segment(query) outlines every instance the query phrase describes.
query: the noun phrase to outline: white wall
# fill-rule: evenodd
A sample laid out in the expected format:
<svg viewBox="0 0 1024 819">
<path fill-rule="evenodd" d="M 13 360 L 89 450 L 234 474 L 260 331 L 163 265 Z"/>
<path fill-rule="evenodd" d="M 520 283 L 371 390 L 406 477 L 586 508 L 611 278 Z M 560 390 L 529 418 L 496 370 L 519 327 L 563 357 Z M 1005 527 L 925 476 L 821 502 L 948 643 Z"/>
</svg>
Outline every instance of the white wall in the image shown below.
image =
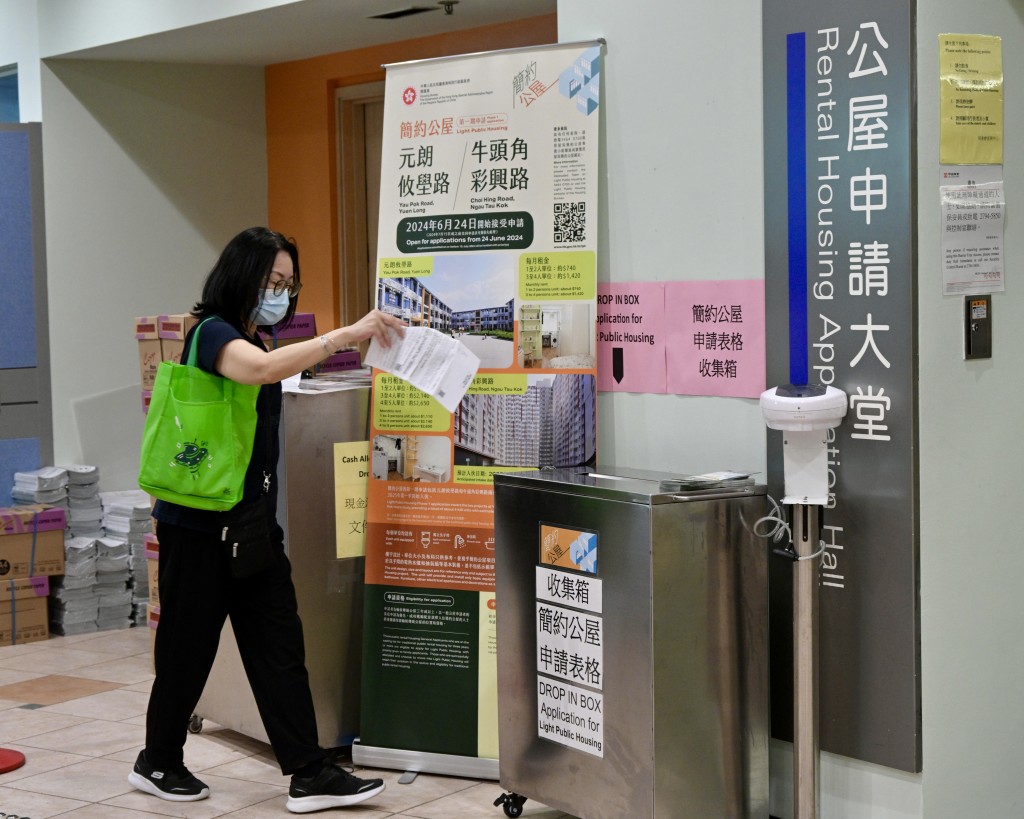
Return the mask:
<svg viewBox="0 0 1024 819">
<path fill-rule="evenodd" d="M 55 462 L 98 464 L 104 490 L 134 488 L 142 423 L 141 386 L 132 321 L 135 316 L 189 311 L 198 297 L 203 280 L 226 241 L 238 231 L 267 221 L 267 184 L 263 74 L 262 69 L 69 61 L 52 61 L 43 67 L 43 136 Z"/>
<path fill-rule="evenodd" d="M 606 162 L 600 167 L 602 236 L 598 252 L 599 281 L 649 281 L 763 278 L 760 0 L 722 0 L 713 4 L 656 2 L 639 16 L 637 5 L 609 0 L 559 0 L 559 40 L 566 42 L 602 37 L 607 38 L 601 135 Z M 761 471 L 765 470 L 765 430 L 756 400 L 613 393 L 598 394 L 598 457 L 602 464 L 695 472 L 727 469 Z"/>
<path fill-rule="evenodd" d="M 46 58 L 88 48 L 135 38 L 274 7 L 288 5 L 301 0 L 219 0 L 215 3 L 204 0 L 32 0 L 0 0 L 0 67 L 17 65 L 19 77 L 19 103 L 22 122 L 41 122 L 42 98 L 40 57 Z"/>
<path fill-rule="evenodd" d="M 1022 402 L 1021 353 L 1024 348 L 1024 163 L 1020 148 L 1024 106 L 1019 79 L 1024 76 L 1024 7 L 1019 0 L 964 4 L 946 0 L 918 0 L 918 144 L 921 556 L 922 682 L 924 725 L 924 813 L 930 819 L 1024 816 L 1024 800 L 1020 780 L 1024 727 L 1024 613 L 1018 581 L 1024 574 L 1024 553 L 1012 508 L 1023 453 L 1018 422 Z M 1002 36 L 1004 85 L 1006 211 L 1005 252 L 1006 292 L 993 295 L 993 358 L 988 361 L 962 361 L 963 298 L 941 296 L 938 185 L 938 33 L 972 33 Z"/>
<path fill-rule="evenodd" d="M 38 2 L 40 26 L 40 53 L 45 58 L 93 47 L 113 43 L 274 7 L 288 5 L 299 0 L 168 0 L 33 0 Z"/>
</svg>

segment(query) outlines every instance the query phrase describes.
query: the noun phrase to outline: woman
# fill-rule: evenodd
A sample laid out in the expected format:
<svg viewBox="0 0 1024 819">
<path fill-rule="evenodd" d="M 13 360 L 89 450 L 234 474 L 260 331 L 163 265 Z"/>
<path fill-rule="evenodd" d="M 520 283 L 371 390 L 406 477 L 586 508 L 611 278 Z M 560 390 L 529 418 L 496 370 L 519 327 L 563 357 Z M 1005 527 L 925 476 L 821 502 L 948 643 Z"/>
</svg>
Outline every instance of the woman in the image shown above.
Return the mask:
<svg viewBox="0 0 1024 819">
<path fill-rule="evenodd" d="M 255 331 L 286 323 L 294 314 L 301 284 L 297 248 L 293 242 L 267 228 L 250 228 L 229 242 L 204 284 L 201 300 L 191 312 L 200 320 L 213 317 L 189 335 L 185 350 L 198 338 L 197 363 L 200 368 L 244 384 L 258 384 L 257 425 L 252 457 L 246 472 L 243 505 L 265 496 L 275 547 L 270 567 L 242 580 L 233 577 L 219 535 L 229 513 L 200 510 L 158 500 L 154 509 L 160 543 L 159 575 L 161 618 L 154 650 L 155 674 L 146 719 L 146 746 L 140 753 L 128 780 L 134 787 L 173 802 L 206 799 L 210 790 L 182 764 L 188 723 L 212 668 L 224 619 L 230 616 L 242 661 L 267 733 L 283 773 L 292 775 L 287 808 L 298 813 L 355 804 L 383 791 L 382 779 L 362 780 L 333 765 L 319 746 L 315 715 L 304 659 L 303 636 L 281 528 L 276 522 L 278 431 L 282 402 L 280 380 L 310 368 L 342 347 L 371 339 L 390 347 L 391 333 L 405 334 L 400 320 L 375 310 L 350 326 L 338 328 L 313 339 L 268 351 Z"/>
</svg>

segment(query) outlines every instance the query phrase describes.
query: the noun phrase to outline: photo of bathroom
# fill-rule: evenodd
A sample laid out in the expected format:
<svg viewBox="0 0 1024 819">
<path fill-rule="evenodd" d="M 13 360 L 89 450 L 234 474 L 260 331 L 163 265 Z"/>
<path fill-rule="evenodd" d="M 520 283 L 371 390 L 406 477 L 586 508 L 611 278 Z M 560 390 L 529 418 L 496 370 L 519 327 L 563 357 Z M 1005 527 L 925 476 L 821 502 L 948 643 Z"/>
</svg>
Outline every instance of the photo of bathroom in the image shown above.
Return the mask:
<svg viewBox="0 0 1024 819">
<path fill-rule="evenodd" d="M 371 476 L 377 480 L 443 483 L 449 481 L 451 476 L 451 440 L 446 436 L 417 436 L 380 434 L 374 437 L 371 456 Z"/>
<path fill-rule="evenodd" d="M 592 369 L 595 365 L 595 307 L 591 301 L 579 302 L 559 302 L 525 303 L 519 305 L 517 317 L 517 350 L 519 367 L 531 369 Z"/>
</svg>

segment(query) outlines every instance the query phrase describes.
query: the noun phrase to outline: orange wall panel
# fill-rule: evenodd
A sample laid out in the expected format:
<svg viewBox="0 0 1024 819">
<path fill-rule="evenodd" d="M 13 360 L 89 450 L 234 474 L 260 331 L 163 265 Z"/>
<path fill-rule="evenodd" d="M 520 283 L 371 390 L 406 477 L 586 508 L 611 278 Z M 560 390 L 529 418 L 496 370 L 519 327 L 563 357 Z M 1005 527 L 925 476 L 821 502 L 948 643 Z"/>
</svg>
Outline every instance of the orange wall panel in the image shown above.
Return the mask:
<svg viewBox="0 0 1024 819">
<path fill-rule="evenodd" d="M 337 172 L 334 93 L 338 87 L 384 80 L 384 64 L 459 54 L 557 43 L 557 16 L 547 15 L 515 22 L 381 45 L 266 67 L 266 98 L 269 226 L 296 239 L 300 252 L 303 287 L 300 310 L 315 313 L 319 332 L 338 326 L 340 317 L 338 284 L 336 274 L 339 256 L 338 239 Z"/>
</svg>

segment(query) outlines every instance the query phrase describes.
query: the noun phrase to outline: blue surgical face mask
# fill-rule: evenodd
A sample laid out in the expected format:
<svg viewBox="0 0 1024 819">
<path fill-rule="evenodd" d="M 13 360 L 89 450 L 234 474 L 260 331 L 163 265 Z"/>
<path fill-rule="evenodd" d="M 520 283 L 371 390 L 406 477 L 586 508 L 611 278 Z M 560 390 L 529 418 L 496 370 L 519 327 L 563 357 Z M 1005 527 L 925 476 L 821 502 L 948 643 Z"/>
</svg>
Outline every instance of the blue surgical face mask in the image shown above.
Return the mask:
<svg viewBox="0 0 1024 819">
<path fill-rule="evenodd" d="M 264 289 L 260 301 L 252 313 L 251 319 L 257 326 L 270 326 L 275 325 L 283 319 L 288 310 L 290 301 L 288 290 L 283 290 L 279 295 L 275 295 L 273 289 Z"/>
</svg>

